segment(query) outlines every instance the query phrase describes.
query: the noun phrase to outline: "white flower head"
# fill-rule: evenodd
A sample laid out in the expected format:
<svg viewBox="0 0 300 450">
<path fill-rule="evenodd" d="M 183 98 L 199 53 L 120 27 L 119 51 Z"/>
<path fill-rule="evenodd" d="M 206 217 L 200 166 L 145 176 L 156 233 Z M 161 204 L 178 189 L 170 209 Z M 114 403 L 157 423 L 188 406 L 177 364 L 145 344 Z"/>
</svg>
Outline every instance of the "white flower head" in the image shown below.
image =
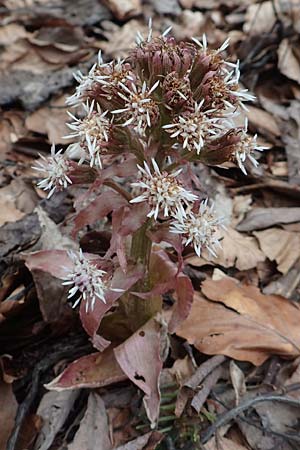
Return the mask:
<svg viewBox="0 0 300 450">
<path fill-rule="evenodd" d="M 224 126 L 220 123 L 220 119 L 215 117 L 210 117 L 210 114 L 214 112 L 214 110 L 202 111 L 201 108 L 205 100 L 201 100 L 199 104 L 195 103 L 194 107 L 194 111 L 179 116 L 176 122 L 162 126 L 166 131 L 171 134 L 171 138 L 178 138 L 182 143 L 183 148 L 192 151 L 196 150 L 197 154 L 199 154 L 206 141 L 214 137 L 218 137 L 224 128 Z"/>
<path fill-rule="evenodd" d="M 259 146 L 257 143 L 257 133 L 253 136 L 249 136 L 247 133 L 248 127 L 248 120 L 249 119 L 245 118 L 245 123 L 244 127 L 241 131 L 240 141 L 237 144 L 233 156 L 242 172 L 247 176 L 247 173 L 244 164 L 247 158 L 248 158 L 255 168 L 259 165 L 258 161 L 254 158 L 253 153 L 256 151 L 263 151 L 269 148 L 265 146 Z"/>
<path fill-rule="evenodd" d="M 186 246 L 192 244 L 196 253 L 200 258 L 203 249 L 206 248 L 213 257 L 217 256 L 216 250 L 221 247 L 221 246 L 217 236 L 217 232 L 220 224 L 222 227 L 222 219 L 215 216 L 213 204 L 208 207 L 208 199 L 201 202 L 198 214 L 191 211 L 187 211 L 187 217 L 183 218 L 177 215 L 175 219 L 171 224 L 170 231 L 174 233 L 183 235 L 183 242 Z"/>
<path fill-rule="evenodd" d="M 63 150 L 55 151 L 55 146 L 56 145 L 52 144 L 51 149 L 51 156 L 47 157 L 40 154 L 42 161 L 37 161 L 37 166 L 33 166 L 33 169 L 37 170 L 44 173 L 45 177 L 40 181 L 37 184 L 38 187 L 46 191 L 49 191 L 47 198 L 50 198 L 55 191 L 56 190 L 61 190 L 67 188 L 69 184 L 73 184 L 68 174 L 70 170 L 69 161 L 66 156 L 62 154 Z"/>
<path fill-rule="evenodd" d="M 73 119 L 73 123 L 68 123 L 67 125 L 73 132 L 64 138 L 77 138 L 80 140 L 75 144 L 71 144 L 68 150 L 76 150 L 79 146 L 78 150 L 84 150 L 83 156 L 80 161 L 80 163 L 87 159 L 90 163 L 91 168 L 94 166 L 102 168 L 101 158 L 101 153 L 106 146 L 109 139 L 109 131 L 111 123 L 107 116 L 108 111 L 102 112 L 99 104 L 96 105 L 96 112 L 94 109 L 94 102 L 93 100 L 89 106 L 88 102 L 83 105 L 86 114 L 84 118 L 82 119 L 77 118 L 68 111 L 69 116 Z"/>
<path fill-rule="evenodd" d="M 181 169 L 173 173 L 161 172 L 155 160 L 152 158 L 152 163 L 154 171 L 152 173 L 146 162 L 144 162 L 144 167 L 138 166 L 141 176 L 141 180 L 138 182 L 132 183 L 132 186 L 140 188 L 144 191 L 141 195 L 131 200 L 131 203 L 147 202 L 152 207 L 147 217 L 154 217 L 155 221 L 162 210 L 164 217 L 176 214 L 181 217 L 185 217 L 186 215 L 184 206 L 190 206 L 190 203 L 196 201 L 198 197 L 183 187 L 176 177 L 181 173 Z"/>
<path fill-rule="evenodd" d="M 70 286 L 68 298 L 72 298 L 74 296 L 80 294 L 73 305 L 73 309 L 79 304 L 82 299 L 86 302 L 86 311 L 94 309 L 95 302 L 98 300 L 106 304 L 105 294 L 107 290 L 107 272 L 98 268 L 93 262 L 85 257 L 81 249 L 80 249 L 79 253 L 71 251 L 67 252 L 69 257 L 73 263 L 73 269 L 66 275 L 65 280 L 62 284 L 65 285 Z"/>
<path fill-rule="evenodd" d="M 146 128 L 152 126 L 157 121 L 159 114 L 159 110 L 158 106 L 151 96 L 152 92 L 160 85 L 158 80 L 149 90 L 145 81 L 140 88 L 134 82 L 130 82 L 131 88 L 130 90 L 125 84 L 121 83 L 119 84 L 124 92 L 118 92 L 119 95 L 125 103 L 124 108 L 112 111 L 113 114 L 123 114 L 127 120 L 121 126 L 133 126 L 134 129 L 139 135 L 144 136 Z"/>
</svg>

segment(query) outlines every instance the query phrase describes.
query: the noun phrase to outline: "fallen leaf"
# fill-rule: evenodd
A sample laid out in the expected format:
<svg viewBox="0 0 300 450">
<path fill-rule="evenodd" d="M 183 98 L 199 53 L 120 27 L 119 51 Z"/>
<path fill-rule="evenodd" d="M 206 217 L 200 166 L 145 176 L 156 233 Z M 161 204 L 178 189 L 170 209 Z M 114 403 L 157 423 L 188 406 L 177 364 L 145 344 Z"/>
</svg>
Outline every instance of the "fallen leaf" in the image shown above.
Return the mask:
<svg viewBox="0 0 300 450">
<path fill-rule="evenodd" d="M 44 134 L 48 136 L 48 142 L 56 144 L 67 144 L 73 141 L 71 139 L 65 139 L 62 137 L 70 134 L 70 129 L 66 126 L 66 122 L 70 122 L 70 118 L 67 113 L 67 109 L 65 106 L 65 95 L 53 101 L 48 105 L 37 110 L 27 117 L 25 123 L 27 129 L 40 134 Z"/>
<path fill-rule="evenodd" d="M 37 195 L 31 185 L 27 184 L 21 179 L 14 179 L 11 183 L 0 190 L 0 226 L 7 222 L 14 222 L 24 217 L 26 213 L 31 213 L 39 200 Z"/>
<path fill-rule="evenodd" d="M 205 450 L 247 450 L 247 447 L 241 445 L 227 438 L 219 436 L 217 439 L 215 437 L 210 440 L 203 448 Z"/>
<path fill-rule="evenodd" d="M 123 20 L 140 14 L 141 12 L 141 4 L 140 0 L 105 0 L 106 4 L 118 20 Z"/>
<path fill-rule="evenodd" d="M 104 52 L 115 58 L 120 57 L 124 57 L 128 55 L 128 50 L 135 46 L 136 39 L 136 35 L 138 31 L 144 36 L 146 37 L 149 31 L 147 25 L 134 19 L 129 21 L 121 27 L 117 26 L 115 23 L 109 22 L 102 22 L 103 33 L 106 38 L 107 36 L 108 42 L 101 42 L 101 47 Z"/>
<path fill-rule="evenodd" d="M 67 450 L 111 450 L 112 446 L 109 437 L 109 429 L 107 415 L 104 403 L 100 396 L 92 391 L 89 395 L 87 407 L 86 411 L 82 420 L 81 420 L 79 428 L 75 435 L 73 442 L 67 446 Z"/>
<path fill-rule="evenodd" d="M 254 237 L 247 236 L 240 233 L 229 227 L 224 233 L 224 236 L 222 240 L 222 247 L 218 253 L 217 259 L 215 257 L 214 263 L 226 268 L 231 267 L 235 267 L 240 270 L 248 270 L 257 266 L 258 263 L 264 261 L 265 259 L 264 255 L 259 248 Z"/>
<path fill-rule="evenodd" d="M 274 10 L 274 5 L 272 1 L 266 1 L 262 3 L 249 4 L 247 1 L 248 5 L 243 31 L 254 35 L 258 35 L 262 34 L 271 30 L 276 21 L 276 18 Z"/>
<path fill-rule="evenodd" d="M 223 354 L 236 359 L 251 362 L 255 365 L 260 365 L 272 354 L 277 354 L 286 357 L 294 357 L 299 355 L 300 349 L 299 323 L 300 319 L 300 310 L 292 303 L 281 296 L 269 296 L 261 294 L 258 288 L 252 286 L 240 285 L 231 278 L 225 278 L 218 281 L 206 280 L 202 286 L 203 297 L 200 293 L 196 293 L 190 314 L 186 321 L 177 329 L 176 334 L 185 339 L 203 353 L 214 355 Z"/>
<path fill-rule="evenodd" d="M 293 46 L 290 44 L 288 39 L 283 39 L 280 44 L 277 52 L 278 54 L 278 68 L 281 72 L 284 75 L 288 78 L 300 83 L 300 64 L 298 59 L 296 55 L 293 50 Z"/>
<path fill-rule="evenodd" d="M 140 436 L 133 440 L 123 445 L 116 447 L 115 450 L 154 450 L 157 448 L 157 444 L 163 439 L 163 434 L 157 431 L 152 431 L 142 436 Z"/>
<path fill-rule="evenodd" d="M 267 132 L 274 136 L 280 136 L 281 132 L 276 120 L 273 115 L 266 111 L 250 105 L 246 107 L 250 110 L 247 114 L 249 121 L 251 125 L 261 132 Z"/>
<path fill-rule="evenodd" d="M 271 229 L 253 233 L 257 238 L 261 248 L 265 255 L 272 261 L 277 261 L 277 268 L 281 273 L 286 274 L 295 263 L 299 257 L 300 241 L 300 234 L 287 231 L 275 228 L 269 228 Z"/>
<path fill-rule="evenodd" d="M 102 353 L 97 352 L 80 358 L 74 361 L 57 377 L 44 386 L 49 390 L 60 391 L 84 388 L 94 388 L 106 386 L 127 379 L 127 377 L 121 369 L 115 358 L 112 348 L 110 347 Z"/>
<path fill-rule="evenodd" d="M 26 29 L 22 26 L 15 23 L 10 23 L 6 25 L 2 25 L 0 31 L 0 45 L 5 46 L 10 45 L 17 40 L 21 38 L 26 37 L 27 33 Z"/>
<path fill-rule="evenodd" d="M 279 224 L 285 224 L 289 223 L 300 222 L 300 208 L 294 207 L 287 208 L 283 207 L 284 208 L 255 208 L 250 211 L 246 216 L 244 220 L 237 225 L 236 228 L 239 231 L 250 231 L 263 229 L 272 226 Z"/>
<path fill-rule="evenodd" d="M 114 349 L 115 356 L 117 361 L 129 379 L 141 389 L 145 393 L 144 404 L 150 422 L 154 425 L 159 415 L 160 396 L 159 383 L 159 379 L 162 368 L 162 361 L 160 355 L 160 340 L 161 326 L 155 318 L 149 321 L 123 343 Z"/>
<path fill-rule="evenodd" d="M 35 450 L 49 450 L 56 435 L 60 430 L 68 416 L 79 394 L 79 391 L 72 391 L 56 392 L 52 391 L 47 393 L 43 396 L 38 408 L 36 414 L 42 418 L 43 424 L 34 447 Z"/>
<path fill-rule="evenodd" d="M 231 381 L 234 389 L 236 400 L 236 406 L 238 405 L 240 401 L 240 397 L 244 395 L 245 394 L 247 389 L 246 390 L 245 376 L 243 372 L 236 363 L 232 360 L 231 360 L 229 365 Z"/>
</svg>

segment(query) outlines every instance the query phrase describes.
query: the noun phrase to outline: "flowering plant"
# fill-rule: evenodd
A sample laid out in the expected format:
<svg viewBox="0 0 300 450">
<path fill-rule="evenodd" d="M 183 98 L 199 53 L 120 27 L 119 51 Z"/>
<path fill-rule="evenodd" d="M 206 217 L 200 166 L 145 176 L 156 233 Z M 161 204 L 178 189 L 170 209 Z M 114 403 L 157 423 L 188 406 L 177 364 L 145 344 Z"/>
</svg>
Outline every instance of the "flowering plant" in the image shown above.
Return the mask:
<svg viewBox="0 0 300 450">
<path fill-rule="evenodd" d="M 255 98 L 239 85 L 239 65 L 224 60 L 224 53 L 229 44 L 227 40 L 219 49 L 208 49 L 206 37 L 188 42 L 178 42 L 169 35 L 169 30 L 154 38 L 150 24 L 148 37 L 137 36 L 137 45 L 124 60 L 104 62 L 100 53 L 97 61 L 86 76 L 79 72 L 74 75 L 78 83 L 74 94 L 66 102 L 75 109 L 68 126 L 72 132 L 67 136 L 75 141 L 63 152 L 52 147 L 50 158 L 42 157 L 36 168 L 44 173 L 44 177 L 38 184 L 50 197 L 56 191 L 75 185 L 90 185 L 82 197 L 76 201 L 73 238 L 87 226 L 105 218 L 104 229 L 110 233 L 110 241 L 106 253 L 100 257 L 83 251 L 69 252 L 63 275 L 64 284 L 70 286 L 69 297 L 74 299 L 74 306 L 81 302 L 83 325 L 92 336 L 95 347 L 101 350 L 106 344 L 97 333 L 101 320 L 112 307 L 115 314 L 123 314 L 127 321 L 128 335 L 137 329 L 161 309 L 163 293 L 176 291 L 177 301 L 169 326 L 171 332 L 187 315 L 192 301 L 193 289 L 190 281 L 183 271 L 182 249 L 192 247 L 199 257 L 204 251 L 215 258 L 219 246 L 218 229 L 222 224 L 222 218 L 216 215 L 213 204 L 201 192 L 197 178 L 193 171 L 196 164 L 220 165 L 227 161 L 235 162 L 246 175 L 245 163 L 247 159 L 256 166 L 254 150 L 263 150 L 247 132 L 247 118 L 244 127 L 234 125 L 235 116 L 248 110 L 243 103 Z M 152 245 L 166 243 L 177 251 L 177 261 L 163 249 L 166 245 Z M 95 318 L 92 333 L 86 321 L 87 313 Z"/>
</svg>

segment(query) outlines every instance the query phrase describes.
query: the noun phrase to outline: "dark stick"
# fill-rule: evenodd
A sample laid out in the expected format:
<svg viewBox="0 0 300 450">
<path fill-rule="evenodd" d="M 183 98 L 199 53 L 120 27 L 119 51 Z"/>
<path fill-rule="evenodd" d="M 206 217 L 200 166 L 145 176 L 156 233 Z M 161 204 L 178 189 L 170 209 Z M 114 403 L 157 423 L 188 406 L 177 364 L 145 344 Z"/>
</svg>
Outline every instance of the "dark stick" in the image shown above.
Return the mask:
<svg viewBox="0 0 300 450">
<path fill-rule="evenodd" d="M 213 424 L 204 432 L 201 440 L 204 444 L 216 433 L 217 429 L 226 424 L 236 417 L 241 413 L 256 404 L 267 401 L 275 401 L 281 403 L 285 403 L 290 405 L 296 407 L 300 408 L 300 401 L 288 397 L 284 397 L 280 395 L 272 395 L 266 394 L 246 401 L 242 403 L 236 407 L 227 412 L 223 414 L 218 418 L 214 424 Z M 286 391 L 292 390 L 287 387 Z M 297 387 L 299 390 L 299 385 Z"/>
</svg>

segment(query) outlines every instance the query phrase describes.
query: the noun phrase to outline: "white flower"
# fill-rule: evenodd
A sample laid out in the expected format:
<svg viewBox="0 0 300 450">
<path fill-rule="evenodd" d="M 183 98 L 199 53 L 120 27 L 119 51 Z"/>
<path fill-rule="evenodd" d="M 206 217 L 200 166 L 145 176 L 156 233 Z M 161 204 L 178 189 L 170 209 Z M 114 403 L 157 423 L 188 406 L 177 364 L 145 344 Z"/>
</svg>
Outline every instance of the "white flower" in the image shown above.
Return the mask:
<svg viewBox="0 0 300 450">
<path fill-rule="evenodd" d="M 152 22 L 152 18 L 150 18 L 148 22 L 148 34 L 146 39 L 144 39 L 144 38 L 140 32 L 139 30 L 137 33 L 136 38 L 136 42 L 138 46 L 142 46 L 143 45 L 151 42 L 153 35 Z M 161 35 L 162 38 L 166 37 L 168 33 L 172 30 L 172 26 L 171 26 L 167 28 Z"/>
<path fill-rule="evenodd" d="M 241 136 L 240 140 L 236 145 L 236 147 L 233 156 L 237 162 L 239 167 L 246 176 L 247 174 L 244 164 L 247 158 L 248 158 L 255 167 L 259 165 L 258 161 L 254 158 L 252 154 L 255 150 L 259 151 L 263 151 L 269 148 L 264 146 L 259 146 L 257 143 L 257 133 L 252 137 L 247 134 L 248 124 L 248 120 L 249 119 L 245 118 L 245 122 L 244 129 L 241 130 Z"/>
<path fill-rule="evenodd" d="M 51 156 L 47 157 L 40 154 L 42 161 L 37 161 L 37 165 L 32 168 L 46 174 L 45 178 L 38 182 L 37 186 L 42 189 L 49 192 L 47 198 L 51 197 L 55 190 L 61 190 L 68 187 L 68 184 L 73 184 L 69 177 L 68 173 L 70 169 L 68 159 L 62 154 L 63 150 L 62 149 L 55 153 L 55 146 L 54 143 L 51 147 Z"/>
<path fill-rule="evenodd" d="M 248 101 L 254 101 L 256 97 L 248 92 L 248 89 L 240 89 L 239 86 L 240 71 L 239 68 L 239 61 L 236 62 L 235 68 L 231 72 L 225 71 L 224 74 L 225 75 L 224 80 L 224 88 L 226 96 L 232 96 L 235 100 L 234 104 L 227 100 L 223 100 L 224 104 L 230 108 L 235 108 L 238 104 L 243 110 L 248 111 L 248 109 L 243 102 Z M 227 89 L 227 94 L 226 92 Z"/>
<path fill-rule="evenodd" d="M 147 217 L 153 217 L 157 220 L 158 215 L 160 211 L 163 211 L 164 216 L 167 217 L 170 215 L 176 214 L 181 217 L 185 217 L 186 215 L 184 206 L 189 206 L 189 204 L 197 199 L 197 196 L 183 188 L 180 182 L 175 178 L 180 174 L 181 170 L 175 172 L 170 174 L 166 172 L 161 172 L 155 160 L 152 158 L 152 163 L 154 170 L 153 174 L 148 166 L 144 161 L 144 168 L 137 166 L 141 174 L 141 181 L 132 183 L 132 186 L 141 188 L 145 191 L 139 196 L 130 201 L 131 203 L 148 202 L 152 208 Z"/>
<path fill-rule="evenodd" d="M 183 148 L 189 151 L 196 150 L 197 154 L 199 154 L 206 141 L 212 137 L 219 137 L 220 131 L 224 129 L 223 125 L 219 123 L 220 119 L 215 117 L 211 117 L 208 115 L 216 110 L 200 111 L 204 101 L 203 99 L 199 104 L 195 103 L 194 109 L 191 113 L 179 116 L 176 122 L 162 126 L 166 131 L 171 134 L 171 138 L 178 138 L 181 140 Z"/>
<path fill-rule="evenodd" d="M 183 242 L 186 246 L 192 244 L 197 255 L 200 257 L 202 249 L 206 248 L 212 256 L 217 257 L 216 250 L 221 247 L 221 246 L 217 236 L 218 225 L 222 225 L 222 218 L 216 218 L 213 205 L 208 206 L 208 199 L 201 202 L 198 214 L 191 211 L 187 211 L 187 217 L 183 218 L 177 215 L 175 219 L 171 224 L 170 231 L 174 233 L 183 235 Z"/>
<path fill-rule="evenodd" d="M 158 106 L 151 96 L 152 92 L 160 85 L 158 80 L 149 90 L 145 81 L 140 89 L 133 81 L 131 84 L 131 90 L 125 84 L 119 83 L 120 87 L 124 90 L 127 96 L 120 92 L 118 94 L 125 102 L 124 108 L 112 111 L 113 114 L 124 114 L 127 119 L 122 125 L 125 127 L 129 125 L 132 125 L 135 131 L 139 134 L 143 136 L 147 127 L 151 127 L 158 119 L 159 111 Z"/>
<path fill-rule="evenodd" d="M 70 145 L 67 151 L 86 150 L 81 159 L 80 160 L 81 164 L 85 159 L 89 160 L 91 167 L 96 166 L 102 168 L 101 158 L 100 157 L 104 147 L 106 146 L 109 139 L 109 131 L 111 123 L 109 119 L 106 116 L 109 111 L 102 112 L 98 103 L 96 107 L 98 109 L 94 112 L 94 101 L 92 101 L 90 105 L 87 103 L 83 105 L 86 115 L 83 119 L 77 118 L 69 112 L 68 113 L 73 120 L 73 122 L 66 125 L 74 132 L 64 137 L 67 138 L 79 138 L 79 142 Z"/>
<path fill-rule="evenodd" d="M 66 103 L 67 105 L 74 106 L 81 105 L 82 102 L 97 79 L 97 69 L 103 65 L 103 59 L 102 61 L 101 50 L 98 54 L 98 62 L 93 65 L 89 71 L 88 75 L 84 75 L 80 70 L 72 75 L 79 84 L 76 88 L 75 93 L 67 98 Z"/>
<path fill-rule="evenodd" d="M 72 307 L 75 308 L 82 299 L 86 302 L 86 312 L 90 309 L 93 310 L 96 300 L 99 300 L 106 304 L 105 295 L 107 288 L 107 272 L 103 270 L 98 269 L 95 264 L 84 256 L 82 251 L 80 248 L 79 254 L 69 250 L 68 254 L 73 263 L 73 269 L 69 272 L 65 278 L 67 280 L 62 283 L 63 285 L 72 286 L 69 290 L 68 299 L 79 293 L 79 296 Z"/>
</svg>

